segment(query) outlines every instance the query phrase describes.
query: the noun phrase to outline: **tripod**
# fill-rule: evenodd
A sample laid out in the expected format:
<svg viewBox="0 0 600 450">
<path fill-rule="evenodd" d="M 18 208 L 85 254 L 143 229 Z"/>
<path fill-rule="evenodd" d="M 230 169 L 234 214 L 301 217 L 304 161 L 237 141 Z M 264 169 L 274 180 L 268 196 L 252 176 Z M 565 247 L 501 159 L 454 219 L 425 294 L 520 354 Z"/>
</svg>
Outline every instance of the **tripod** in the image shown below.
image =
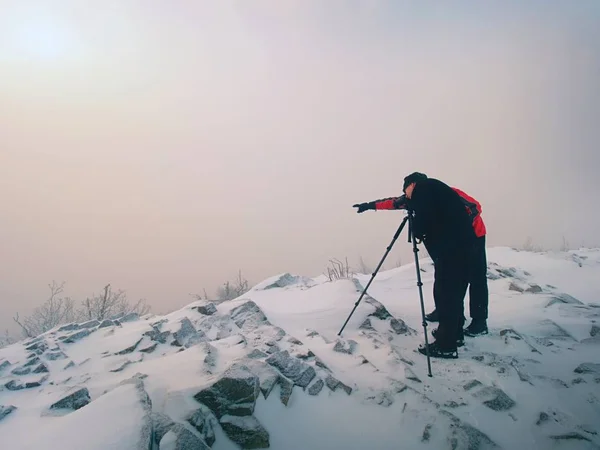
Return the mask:
<svg viewBox="0 0 600 450">
<path fill-rule="evenodd" d="M 422 317 L 422 323 L 424 330 L 426 351 L 427 355 L 428 371 L 428 376 L 432 378 L 427 329 L 427 322 L 425 319 L 425 312 L 422 288 L 423 284 L 421 279 L 418 255 L 417 239 L 412 232 L 413 226 L 414 212 L 411 210 L 407 210 L 407 214 L 404 218 L 396 232 L 384 255 L 372 275 L 370 279 L 354 306 L 348 317 L 337 335 L 340 336 L 368 289 L 396 241 L 400 235 L 407 222 L 409 223 L 408 242 L 412 242 L 416 268 L 417 278 L 417 284 L 420 296 L 420 302 Z"/>
</svg>

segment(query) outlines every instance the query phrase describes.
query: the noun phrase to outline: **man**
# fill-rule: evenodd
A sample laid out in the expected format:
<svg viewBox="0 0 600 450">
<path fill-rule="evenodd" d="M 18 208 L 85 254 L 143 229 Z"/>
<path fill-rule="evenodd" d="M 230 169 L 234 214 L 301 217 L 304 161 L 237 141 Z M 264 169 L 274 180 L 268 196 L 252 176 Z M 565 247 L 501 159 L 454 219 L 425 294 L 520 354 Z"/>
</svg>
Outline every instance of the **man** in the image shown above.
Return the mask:
<svg viewBox="0 0 600 450">
<path fill-rule="evenodd" d="M 429 178 L 424 174 L 415 172 L 405 177 L 403 186 L 407 207 L 414 211 L 413 233 L 416 238 L 422 240 L 434 262 L 437 308 L 439 312 L 439 327 L 435 336 L 435 341 L 429 344 L 429 352 L 432 357 L 457 358 L 457 342 L 463 339 L 462 319 L 464 308 L 463 304 L 468 284 L 470 255 L 476 238 L 471 219 L 461 198 L 455 190 L 437 179 Z M 401 202 L 398 198 L 388 198 L 381 201 L 371 202 L 354 205 L 360 213 L 370 209 L 399 209 Z M 417 350 L 423 354 L 427 354 L 427 349 L 423 345 Z"/>
<path fill-rule="evenodd" d="M 472 323 L 464 330 L 464 334 L 471 337 L 488 334 L 487 322 L 488 314 L 489 293 L 487 279 L 486 235 L 487 231 L 481 215 L 482 208 L 479 202 L 475 199 L 456 187 L 451 187 L 462 199 L 466 210 L 472 218 L 472 225 L 477 238 L 473 249 L 469 275 L 469 307 Z M 408 203 L 406 196 L 392 197 L 358 205 L 360 213 L 368 209 L 381 210 L 392 210 L 407 209 Z M 434 301 L 436 308 L 430 313 L 425 316 L 426 320 L 438 323 L 439 317 L 437 306 L 437 300 L 439 296 L 437 283 L 434 282 Z M 461 321 L 464 325 L 465 319 L 463 314 Z M 459 339 L 458 346 L 463 345 Z"/>
<path fill-rule="evenodd" d="M 464 330 L 464 334 L 471 337 L 488 334 L 487 322 L 488 314 L 489 292 L 487 279 L 486 228 L 481 216 L 482 210 L 480 203 L 460 189 L 454 187 L 453 189 L 460 195 L 469 213 L 473 220 L 473 227 L 477 238 L 472 252 L 469 277 L 469 310 L 472 321 L 470 325 Z M 436 309 L 426 316 L 426 319 L 432 322 L 438 321 L 437 306 Z M 435 286 L 434 288 L 434 302 L 435 300 Z"/>
</svg>

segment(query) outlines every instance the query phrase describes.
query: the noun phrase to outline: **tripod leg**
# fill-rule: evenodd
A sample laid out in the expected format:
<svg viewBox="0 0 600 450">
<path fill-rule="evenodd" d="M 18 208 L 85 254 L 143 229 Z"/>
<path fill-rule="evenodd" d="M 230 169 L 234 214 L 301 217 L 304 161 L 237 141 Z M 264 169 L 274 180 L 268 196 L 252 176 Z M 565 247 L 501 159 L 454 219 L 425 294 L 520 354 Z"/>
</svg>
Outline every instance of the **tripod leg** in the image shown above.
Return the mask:
<svg viewBox="0 0 600 450">
<path fill-rule="evenodd" d="M 416 271 L 417 275 L 417 283 L 419 291 L 420 297 L 420 302 L 422 317 L 422 324 L 424 328 L 425 343 L 428 367 L 428 376 L 432 377 L 431 367 L 428 338 L 427 329 L 427 322 L 425 318 L 425 314 L 423 294 L 422 289 L 423 284 L 421 279 L 419 262 L 418 253 L 419 250 L 417 246 L 416 239 L 412 231 L 413 230 L 412 225 L 413 214 L 410 210 L 408 215 L 409 219 L 409 239 L 412 240 Z"/>
<path fill-rule="evenodd" d="M 371 284 L 376 275 L 392 248 L 395 242 L 401 233 L 408 219 L 408 215 L 403 220 L 396 232 L 391 242 L 387 248 L 385 253 L 382 258 L 372 275 L 368 283 L 359 297 L 354 306 L 348 317 L 342 327 L 338 333 L 338 336 L 340 336 L 357 307 Z"/>
</svg>

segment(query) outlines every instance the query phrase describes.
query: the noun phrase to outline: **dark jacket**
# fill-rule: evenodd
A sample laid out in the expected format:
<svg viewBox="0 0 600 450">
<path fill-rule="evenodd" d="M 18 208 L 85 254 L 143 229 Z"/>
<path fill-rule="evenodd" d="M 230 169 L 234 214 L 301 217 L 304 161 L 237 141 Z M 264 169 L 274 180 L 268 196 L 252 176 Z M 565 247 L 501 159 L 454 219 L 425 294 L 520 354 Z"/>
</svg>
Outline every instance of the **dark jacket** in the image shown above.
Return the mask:
<svg viewBox="0 0 600 450">
<path fill-rule="evenodd" d="M 422 239 L 430 255 L 434 260 L 440 257 L 451 256 L 457 252 L 469 251 L 476 238 L 472 218 L 467 211 L 460 195 L 451 187 L 436 179 L 429 178 L 416 184 L 411 197 L 407 205 L 414 211 L 413 232 L 418 239 Z"/>
</svg>

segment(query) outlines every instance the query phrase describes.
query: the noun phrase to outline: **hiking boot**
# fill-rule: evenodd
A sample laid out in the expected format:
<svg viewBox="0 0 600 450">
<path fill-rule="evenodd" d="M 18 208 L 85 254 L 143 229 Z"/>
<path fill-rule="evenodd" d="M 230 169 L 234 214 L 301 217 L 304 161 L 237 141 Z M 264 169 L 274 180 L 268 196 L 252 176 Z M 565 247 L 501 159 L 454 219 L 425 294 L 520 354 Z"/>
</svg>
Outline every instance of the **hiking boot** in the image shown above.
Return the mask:
<svg viewBox="0 0 600 450">
<path fill-rule="evenodd" d="M 432 312 L 426 315 L 425 314 L 425 319 L 430 322 L 438 322 L 439 320 L 439 316 L 436 308 Z"/>
<path fill-rule="evenodd" d="M 470 337 L 474 337 L 482 335 L 488 335 L 487 321 L 485 319 L 479 320 L 474 319 L 468 327 L 464 329 L 464 334 Z"/>
<path fill-rule="evenodd" d="M 437 342 L 433 342 L 428 345 L 429 351 L 429 356 L 434 358 L 457 359 L 458 357 L 457 348 L 441 348 Z M 427 355 L 427 348 L 424 344 L 418 348 L 418 352 L 424 355 Z"/>
<path fill-rule="evenodd" d="M 461 333 L 460 332 L 458 337 L 457 335 L 457 339 L 456 343 L 457 347 L 461 347 L 464 346 L 464 335 Z M 436 328 L 432 330 L 432 335 L 435 339 L 436 338 L 437 332 L 438 329 Z"/>
</svg>

